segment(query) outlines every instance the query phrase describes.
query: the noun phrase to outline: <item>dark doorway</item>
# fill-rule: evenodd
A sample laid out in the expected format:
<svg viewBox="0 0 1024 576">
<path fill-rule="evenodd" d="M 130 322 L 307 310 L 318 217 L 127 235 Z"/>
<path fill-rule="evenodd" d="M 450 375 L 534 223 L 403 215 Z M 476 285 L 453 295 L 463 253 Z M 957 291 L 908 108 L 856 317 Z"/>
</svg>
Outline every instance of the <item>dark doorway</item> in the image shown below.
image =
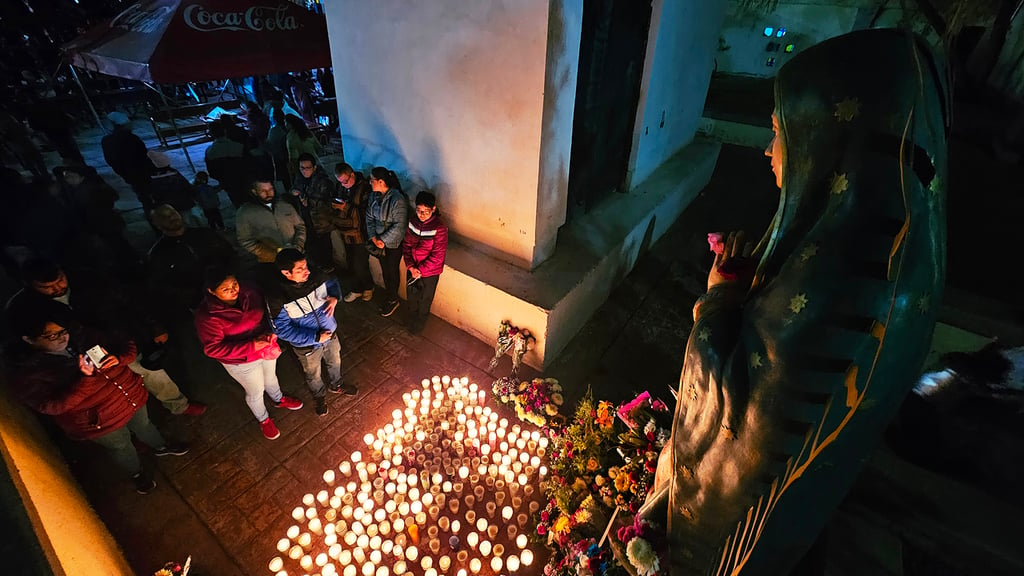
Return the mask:
<svg viewBox="0 0 1024 576">
<path fill-rule="evenodd" d="M 587 212 L 610 193 L 624 190 L 643 71 L 651 16 L 651 0 L 585 0 L 584 6 L 568 187 L 567 221 Z"/>
</svg>

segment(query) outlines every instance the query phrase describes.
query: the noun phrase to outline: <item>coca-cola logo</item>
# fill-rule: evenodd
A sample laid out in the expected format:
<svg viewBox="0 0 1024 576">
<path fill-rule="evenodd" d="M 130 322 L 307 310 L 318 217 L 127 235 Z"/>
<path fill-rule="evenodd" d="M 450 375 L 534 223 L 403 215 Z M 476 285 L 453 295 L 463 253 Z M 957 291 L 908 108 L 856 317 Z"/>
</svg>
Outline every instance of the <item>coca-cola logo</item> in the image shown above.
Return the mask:
<svg viewBox="0 0 1024 576">
<path fill-rule="evenodd" d="M 160 7 L 152 10 L 142 10 L 141 3 L 132 6 L 122 12 L 111 21 L 111 27 L 117 27 L 134 32 L 143 33 L 150 33 L 159 30 L 161 26 L 166 20 L 170 16 L 171 8 L 167 6 Z"/>
<path fill-rule="evenodd" d="M 183 13 L 184 21 L 187 26 L 197 31 L 206 32 L 222 30 L 239 31 L 253 31 L 257 32 L 281 30 L 295 30 L 299 27 L 296 22 L 294 15 L 289 14 L 287 5 L 280 5 L 276 7 L 264 6 L 253 6 L 242 12 L 227 12 L 211 11 L 198 4 L 193 4 L 186 7 Z"/>
</svg>

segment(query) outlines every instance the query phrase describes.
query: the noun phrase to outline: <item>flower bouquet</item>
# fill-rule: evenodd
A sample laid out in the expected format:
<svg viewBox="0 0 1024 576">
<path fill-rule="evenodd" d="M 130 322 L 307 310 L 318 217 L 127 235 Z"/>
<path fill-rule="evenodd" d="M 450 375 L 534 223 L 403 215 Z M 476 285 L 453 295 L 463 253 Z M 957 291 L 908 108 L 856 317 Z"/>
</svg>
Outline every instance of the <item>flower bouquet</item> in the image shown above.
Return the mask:
<svg viewBox="0 0 1024 576">
<path fill-rule="evenodd" d="M 168 562 L 159 570 L 154 573 L 154 576 L 188 576 L 191 566 L 191 555 L 186 560 L 184 564 L 177 562 Z"/>
<path fill-rule="evenodd" d="M 578 404 L 571 420 L 565 426 L 549 428 L 548 433 L 551 439 L 549 462 L 552 473 L 543 488 L 564 513 L 570 513 L 585 498 L 593 494 L 600 494 L 600 487 L 607 484 L 606 469 L 619 462 L 619 456 L 614 449 L 617 433 L 613 404 L 604 401 L 595 403 L 589 390 Z M 610 508 L 612 504 L 600 501 Z"/>
<path fill-rule="evenodd" d="M 557 380 L 549 378 L 545 379 L 536 378 L 529 382 L 525 381 L 519 382 L 510 377 L 497 379 L 493 384 L 492 390 L 496 398 L 505 403 L 513 403 L 518 418 L 540 427 L 546 426 L 550 418 L 558 415 L 560 406 L 565 402 L 561 393 L 562 389 Z"/>
<path fill-rule="evenodd" d="M 495 346 L 495 354 L 489 365 L 490 370 L 494 371 L 503 355 L 511 350 L 512 366 L 510 379 L 517 379 L 518 371 L 522 363 L 522 359 L 530 348 L 530 345 L 536 342 L 535 338 L 530 334 L 529 330 L 513 326 L 508 320 L 503 320 L 499 326 L 499 330 Z"/>
<path fill-rule="evenodd" d="M 645 520 L 635 517 L 631 525 L 624 526 L 618 529 L 616 536 L 625 548 L 625 555 L 639 576 L 654 576 L 658 574 L 664 564 L 659 557 L 657 551 L 665 549 L 664 530 L 658 529 Z"/>
<path fill-rule="evenodd" d="M 645 500 L 654 480 L 659 455 L 670 435 L 670 416 L 667 405 L 661 401 L 653 398 L 645 391 L 632 400 L 619 406 L 615 413 L 628 429 L 618 436 L 618 451 L 625 463 L 621 467 L 609 469 L 608 476 L 613 489 L 601 494 L 602 500 L 610 494 L 616 506 L 631 513 L 635 513 Z"/>
<path fill-rule="evenodd" d="M 585 538 L 573 542 L 565 547 L 558 548 L 544 569 L 544 576 L 599 576 L 603 575 L 622 576 L 628 574 L 615 560 L 609 547 L 605 546 L 599 546 L 595 538 Z"/>
</svg>

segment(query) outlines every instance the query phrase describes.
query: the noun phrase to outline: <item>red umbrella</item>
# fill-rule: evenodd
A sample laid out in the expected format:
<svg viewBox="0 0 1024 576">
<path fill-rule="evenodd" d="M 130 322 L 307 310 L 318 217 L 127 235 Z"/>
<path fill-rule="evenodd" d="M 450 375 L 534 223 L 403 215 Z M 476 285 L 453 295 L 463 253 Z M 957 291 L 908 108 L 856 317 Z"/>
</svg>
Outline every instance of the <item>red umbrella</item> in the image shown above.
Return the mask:
<svg viewBox="0 0 1024 576">
<path fill-rule="evenodd" d="M 149 0 L 144 0 L 131 6 L 107 23 L 100 25 L 64 46 L 65 54 L 73 65 L 117 77 L 167 84 L 215 80 L 326 67 L 331 65 L 328 36 L 324 17 L 286 0 Z"/>
</svg>

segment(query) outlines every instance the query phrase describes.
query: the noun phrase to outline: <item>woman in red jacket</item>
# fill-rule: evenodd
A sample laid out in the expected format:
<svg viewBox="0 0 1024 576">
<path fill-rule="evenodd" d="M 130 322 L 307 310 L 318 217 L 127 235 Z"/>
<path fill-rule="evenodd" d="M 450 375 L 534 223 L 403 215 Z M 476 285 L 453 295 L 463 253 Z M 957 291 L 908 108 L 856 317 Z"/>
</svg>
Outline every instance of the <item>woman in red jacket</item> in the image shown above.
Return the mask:
<svg viewBox="0 0 1024 576">
<path fill-rule="evenodd" d="M 146 403 L 148 394 L 139 375 L 128 368 L 136 356 L 135 344 L 131 343 L 122 355 L 109 354 L 97 365 L 85 354 L 77 353 L 79 342 L 72 343 L 67 329 L 40 313 L 18 326 L 21 337 L 8 352 L 10 374 L 15 393 L 27 404 L 39 412 L 52 416 L 58 425 L 74 440 L 90 440 L 106 448 L 117 465 L 131 475 L 138 493 L 147 495 L 157 484 L 143 467 L 131 439 L 132 434 L 152 448 L 156 456 L 183 455 L 189 451 L 184 445 L 168 443 L 149 419 Z M 87 340 L 80 338 L 85 345 L 96 344 L 97 338 Z"/>
<path fill-rule="evenodd" d="M 403 257 L 408 274 L 407 301 L 409 310 L 408 329 L 413 333 L 419 333 L 423 328 L 427 319 L 440 275 L 443 271 L 448 239 L 448 228 L 437 212 L 435 195 L 429 192 L 423 191 L 416 195 L 415 218 L 410 218 L 403 244 Z"/>
<path fill-rule="evenodd" d="M 281 354 L 275 335 L 271 332 L 265 315 L 266 307 L 262 295 L 252 287 L 239 283 L 230 270 L 218 269 L 208 274 L 206 285 L 208 293 L 194 316 L 197 333 L 207 356 L 220 362 L 226 370 L 245 390 L 247 405 L 260 424 L 264 436 L 271 440 L 278 438 L 280 433 L 267 411 L 263 396 L 269 395 L 275 407 L 296 410 L 303 408 L 303 402 L 283 395 L 276 374 L 276 359 Z"/>
</svg>

